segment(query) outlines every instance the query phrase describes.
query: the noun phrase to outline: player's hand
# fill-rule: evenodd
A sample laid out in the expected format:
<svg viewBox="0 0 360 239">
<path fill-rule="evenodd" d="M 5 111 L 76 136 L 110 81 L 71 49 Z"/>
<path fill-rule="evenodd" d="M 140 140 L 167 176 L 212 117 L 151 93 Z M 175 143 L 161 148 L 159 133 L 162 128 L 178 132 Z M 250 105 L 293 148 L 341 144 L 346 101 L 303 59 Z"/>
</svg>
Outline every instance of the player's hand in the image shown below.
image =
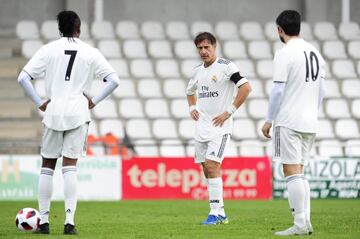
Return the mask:
<svg viewBox="0 0 360 239">
<path fill-rule="evenodd" d="M 272 123 L 266 122 L 265 122 L 262 128 L 262 131 L 263 135 L 267 138 L 271 138 L 270 134 L 270 130 L 272 126 Z"/>
<path fill-rule="evenodd" d="M 48 104 L 49 104 L 51 100 L 49 99 L 43 103 L 39 108 L 42 112 L 45 112 Z"/>
<path fill-rule="evenodd" d="M 95 105 L 92 101 L 91 98 L 84 93 L 82 94 L 87 98 L 88 102 L 88 108 L 91 109 L 95 107 Z"/>
<path fill-rule="evenodd" d="M 218 126 L 222 127 L 225 121 L 231 116 L 228 112 L 225 112 L 219 115 L 214 118 L 213 118 L 212 122 L 213 120 L 213 124 L 216 128 Z"/>
<path fill-rule="evenodd" d="M 191 111 L 190 114 L 191 118 L 196 121 L 199 119 L 199 114 L 197 110 L 195 109 Z"/>
</svg>

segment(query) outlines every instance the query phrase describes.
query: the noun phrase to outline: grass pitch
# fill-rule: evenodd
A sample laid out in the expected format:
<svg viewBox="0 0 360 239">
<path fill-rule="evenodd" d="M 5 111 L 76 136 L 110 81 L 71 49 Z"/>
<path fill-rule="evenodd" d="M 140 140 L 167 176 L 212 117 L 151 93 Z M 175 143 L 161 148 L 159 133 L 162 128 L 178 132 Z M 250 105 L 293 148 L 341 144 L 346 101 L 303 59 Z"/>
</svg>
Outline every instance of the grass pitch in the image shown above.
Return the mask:
<svg viewBox="0 0 360 239">
<path fill-rule="evenodd" d="M 50 217 L 50 235 L 38 235 L 27 232 L 18 231 L 15 226 L 15 216 L 19 209 L 26 207 L 37 208 L 37 202 L 0 202 L 0 238 L 64 238 L 120 238 L 157 239 L 168 238 L 175 239 L 179 238 L 202 239 L 241 238 L 280 238 L 272 234 L 276 231 L 285 229 L 292 225 L 292 220 L 286 200 L 263 201 L 225 201 L 226 211 L 231 223 L 227 225 L 204 226 L 199 223 L 206 218 L 208 211 L 208 203 L 204 201 L 179 200 L 169 201 L 131 201 L 109 202 L 78 202 L 76 220 L 79 236 L 62 236 L 64 217 L 63 202 L 53 202 Z M 333 238 L 355 239 L 360 238 L 360 200 L 312 200 L 312 222 L 315 233 L 309 237 L 313 239 L 322 238 L 326 239 Z"/>
</svg>

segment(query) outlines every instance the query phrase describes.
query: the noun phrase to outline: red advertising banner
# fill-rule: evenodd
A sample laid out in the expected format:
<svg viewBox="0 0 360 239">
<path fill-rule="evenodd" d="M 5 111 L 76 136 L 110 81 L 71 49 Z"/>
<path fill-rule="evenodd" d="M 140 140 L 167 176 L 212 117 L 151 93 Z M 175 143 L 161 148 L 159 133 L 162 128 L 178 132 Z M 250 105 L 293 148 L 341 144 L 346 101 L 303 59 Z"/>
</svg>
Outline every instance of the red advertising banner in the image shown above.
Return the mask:
<svg viewBox="0 0 360 239">
<path fill-rule="evenodd" d="M 186 158 L 134 158 L 130 160 L 124 160 L 122 167 L 122 185 L 123 199 L 208 199 L 206 183 L 201 167 L 193 162 L 193 158 L 188 157 Z M 243 157 L 241 158 L 226 158 L 222 164 L 222 173 L 225 199 L 272 199 L 272 174 L 269 157 Z"/>
</svg>

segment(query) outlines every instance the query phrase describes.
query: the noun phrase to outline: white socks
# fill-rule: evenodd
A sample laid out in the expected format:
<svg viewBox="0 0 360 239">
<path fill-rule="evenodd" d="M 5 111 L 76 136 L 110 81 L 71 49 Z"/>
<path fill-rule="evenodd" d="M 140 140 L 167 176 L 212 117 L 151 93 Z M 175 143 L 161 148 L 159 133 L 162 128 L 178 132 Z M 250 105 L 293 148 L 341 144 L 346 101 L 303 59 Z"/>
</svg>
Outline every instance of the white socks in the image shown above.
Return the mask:
<svg viewBox="0 0 360 239">
<path fill-rule="evenodd" d="M 75 225 L 74 221 L 74 217 L 77 203 L 77 179 L 76 166 L 63 166 L 62 170 L 64 183 L 64 191 L 65 205 L 65 209 L 66 217 L 65 224 L 68 224 Z"/>
<path fill-rule="evenodd" d="M 310 190 L 310 186 L 308 181 L 305 177 L 303 180 L 303 181 L 305 192 L 305 201 L 304 206 L 306 221 L 309 222 L 310 222 L 310 197 L 311 199 Z"/>
<path fill-rule="evenodd" d="M 286 182 L 288 193 L 288 199 L 290 207 L 294 216 L 294 224 L 301 228 L 305 227 L 306 226 L 305 217 L 305 189 L 303 180 L 305 175 L 301 174 L 295 174 L 297 175 L 293 175 L 286 177 Z"/>
<path fill-rule="evenodd" d="M 52 169 L 43 167 L 41 170 L 39 178 L 38 191 L 38 201 L 41 220 L 40 219 L 40 224 L 49 223 L 49 216 L 50 206 L 53 189 L 53 178 L 54 170 Z"/>
<path fill-rule="evenodd" d="M 208 181 L 208 192 L 209 196 L 210 212 L 211 213 L 208 214 L 225 216 L 223 198 L 223 184 L 222 179 L 223 178 L 220 177 L 216 178 L 210 178 L 206 181 Z"/>
</svg>

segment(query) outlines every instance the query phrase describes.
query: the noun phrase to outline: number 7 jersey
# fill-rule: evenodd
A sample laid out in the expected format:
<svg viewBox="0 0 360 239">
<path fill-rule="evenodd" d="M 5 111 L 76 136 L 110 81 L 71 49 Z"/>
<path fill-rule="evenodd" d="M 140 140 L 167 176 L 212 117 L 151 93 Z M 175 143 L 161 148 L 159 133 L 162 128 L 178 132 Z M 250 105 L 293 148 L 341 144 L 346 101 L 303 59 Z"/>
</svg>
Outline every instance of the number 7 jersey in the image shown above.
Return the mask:
<svg viewBox="0 0 360 239">
<path fill-rule="evenodd" d="M 90 115 L 87 98 L 82 94 L 89 91 L 93 80 L 97 78 L 103 79 L 107 76 L 115 72 L 101 53 L 96 49 L 76 38 L 68 38 L 64 37 L 41 47 L 25 66 L 22 70 L 30 75 L 32 79 L 37 78 L 44 77 L 46 98 L 51 100 L 44 114 L 43 123 L 49 128 L 60 131 L 72 129 L 76 128 L 86 122 L 90 121 Z"/>
<path fill-rule="evenodd" d="M 274 126 L 283 126 L 296 131 L 311 133 L 316 133 L 317 129 L 317 121 L 319 108 L 320 86 L 321 82 L 325 79 L 325 61 L 317 49 L 307 42 L 300 38 L 296 38 L 290 40 L 285 46 L 276 52 L 274 59 L 274 68 L 273 81 L 286 83 L 279 109 L 275 117 Z"/>
</svg>

